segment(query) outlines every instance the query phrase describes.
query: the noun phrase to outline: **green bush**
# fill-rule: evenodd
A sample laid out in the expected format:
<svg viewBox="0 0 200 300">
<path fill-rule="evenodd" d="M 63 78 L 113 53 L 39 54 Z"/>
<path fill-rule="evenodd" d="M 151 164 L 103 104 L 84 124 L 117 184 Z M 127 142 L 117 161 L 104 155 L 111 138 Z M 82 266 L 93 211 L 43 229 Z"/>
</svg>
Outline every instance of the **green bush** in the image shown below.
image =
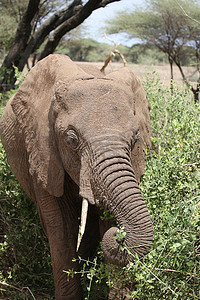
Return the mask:
<svg viewBox="0 0 200 300">
<path fill-rule="evenodd" d="M 15 178 L 9 166 L 2 144 L 0 143 L 0 296 L 6 296 L 6 299 L 33 299 L 31 293 L 39 290 L 39 294 L 43 295 L 48 294 L 54 294 L 54 289 L 50 253 L 47 239 L 43 233 L 35 206 L 24 193 Z M 1 97 L 0 116 L 3 112 L 6 101 L 15 92 L 14 90 Z M 22 80 L 22 77 L 17 80 Z"/>
<path fill-rule="evenodd" d="M 16 294 L 16 288 L 11 288 L 4 283 L 20 288 L 31 287 L 32 293 L 40 287 L 40 293 L 48 291 L 50 286 L 53 293 L 53 286 L 52 271 L 50 259 L 50 254 L 47 240 L 42 231 L 37 213 L 34 205 L 23 192 L 12 173 L 7 162 L 4 151 L 1 146 L 0 149 L 0 218 L 0 283 L 0 296 L 1 294 L 8 296 L 12 299 L 25 299 L 22 296 L 27 294 L 26 289 L 21 292 Z"/>
<path fill-rule="evenodd" d="M 154 243 L 150 252 L 141 260 L 137 260 L 124 268 L 115 267 L 111 265 L 105 265 L 101 248 L 98 250 L 96 258 L 90 262 L 84 262 L 81 273 L 85 299 L 106 299 L 108 292 L 108 287 L 115 287 L 116 293 L 115 299 L 119 298 L 119 289 L 133 299 L 200 299 L 199 286 L 200 278 L 199 271 L 200 249 L 200 222 L 199 199 L 200 173 L 199 166 L 200 106 L 195 104 L 189 91 L 182 87 L 175 87 L 173 96 L 169 89 L 163 87 L 157 75 L 153 74 L 148 76 L 143 83 L 148 95 L 151 106 L 151 118 L 153 134 L 152 147 L 146 162 L 146 170 L 140 186 L 152 218 L 154 230 Z M 40 295 L 39 299 L 49 299 L 53 293 L 53 283 L 48 244 L 43 234 L 34 204 L 28 200 L 15 180 L 9 167 L 2 147 L 0 147 L 0 249 L 0 282 L 1 294 L 10 299 L 32 299 L 31 292 L 35 295 Z M 23 286 L 27 288 L 20 291 Z"/>
<path fill-rule="evenodd" d="M 138 268 L 133 267 L 136 278 L 136 294 L 139 299 L 199 299 L 199 290 L 200 276 L 199 272 L 200 252 L 200 208 L 199 204 L 200 198 L 200 171 L 199 167 L 200 159 L 200 146 L 199 142 L 200 130 L 200 106 L 194 103 L 192 96 L 188 90 L 182 87 L 175 87 L 172 96 L 169 89 L 163 88 L 158 78 L 149 76 L 144 83 L 145 88 L 149 97 L 151 106 L 151 118 L 153 134 L 152 145 L 152 149 L 147 159 L 145 175 L 140 186 L 152 217 L 154 229 L 154 245 L 152 250 L 145 258 L 143 262 L 138 262 Z"/>
<path fill-rule="evenodd" d="M 164 88 L 157 75 L 153 74 L 148 76 L 143 84 L 150 100 L 152 129 L 153 133 L 152 148 L 147 158 L 145 174 L 140 185 L 145 200 L 152 218 L 154 230 L 154 242 L 151 251 L 141 260 L 137 260 L 123 268 L 105 265 L 102 260 L 95 267 L 87 261 L 88 269 L 82 275 L 86 275 L 89 291 L 85 299 L 96 299 L 94 292 L 98 285 L 102 285 L 103 279 L 108 287 L 113 287 L 114 299 L 122 299 L 121 293 L 131 299 L 153 300 L 168 299 L 200 299 L 199 289 L 200 279 L 200 207 L 199 203 L 200 197 L 200 172 L 199 168 L 200 154 L 199 140 L 200 132 L 200 106 L 195 103 L 189 91 L 181 86 L 175 88 L 172 96 L 169 88 Z M 91 288 L 91 279 L 94 283 L 94 289 Z"/>
</svg>

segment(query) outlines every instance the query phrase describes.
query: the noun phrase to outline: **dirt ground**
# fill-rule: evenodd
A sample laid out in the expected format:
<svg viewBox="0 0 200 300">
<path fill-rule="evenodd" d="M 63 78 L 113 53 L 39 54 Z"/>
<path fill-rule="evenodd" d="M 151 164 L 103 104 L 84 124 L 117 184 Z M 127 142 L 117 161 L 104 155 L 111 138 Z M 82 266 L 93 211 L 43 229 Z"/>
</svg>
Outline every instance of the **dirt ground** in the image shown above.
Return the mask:
<svg viewBox="0 0 200 300">
<path fill-rule="evenodd" d="M 148 73 L 151 73 L 155 71 L 155 72 L 159 74 L 160 78 L 164 85 L 169 86 L 170 86 L 170 66 L 168 65 L 158 65 L 160 66 L 153 65 L 149 65 L 131 64 L 126 65 L 141 79 L 145 78 Z M 186 76 L 190 81 L 195 82 L 197 74 L 196 73 L 195 68 L 191 67 L 183 67 L 184 73 Z M 123 67 L 123 63 L 114 63 L 110 62 L 106 69 L 106 73 L 108 73 L 112 72 L 112 71 L 120 68 Z M 183 81 L 179 70 L 175 65 L 174 67 L 174 81 L 179 82 L 177 83 L 183 84 Z M 99 69 L 103 66 L 103 62 L 95 62 L 90 64 L 96 65 Z M 81 62 L 81 64 L 85 64 L 85 62 Z"/>
</svg>

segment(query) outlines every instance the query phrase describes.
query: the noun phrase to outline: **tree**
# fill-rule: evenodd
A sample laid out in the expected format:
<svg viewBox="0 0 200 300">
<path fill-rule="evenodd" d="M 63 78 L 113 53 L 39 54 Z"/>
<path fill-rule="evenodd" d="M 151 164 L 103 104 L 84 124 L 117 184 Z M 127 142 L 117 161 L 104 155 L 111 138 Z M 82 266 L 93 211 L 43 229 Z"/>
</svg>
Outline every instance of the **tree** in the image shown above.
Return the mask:
<svg viewBox="0 0 200 300">
<path fill-rule="evenodd" d="M 29 0 L 9 0 L 11 1 L 4 0 L 0 0 L 0 12 L 1 16 L 0 33 L 0 45 L 2 46 L 0 50 L 3 57 L 5 56 L 5 51 L 8 52 L 11 45 L 14 39 L 16 29 L 24 14 L 26 10 Z M 55 11 L 61 8 L 63 4 L 63 0 L 54 0 L 48 1 L 44 0 L 40 2 L 40 7 L 38 13 L 35 15 L 33 27 L 33 31 L 34 33 L 37 26 L 46 18 L 51 14 L 55 13 Z M 3 46 L 3 51 L 2 49 Z"/>
<path fill-rule="evenodd" d="M 200 44 L 199 40 L 200 36 L 200 27 L 194 19 L 198 20 L 198 16 L 200 15 L 200 7 L 196 0 L 180 0 L 176 1 L 170 0 L 146 0 L 146 6 L 138 8 L 131 12 L 124 12 L 120 13 L 114 18 L 107 21 L 107 31 L 110 33 L 115 33 L 124 32 L 131 38 L 135 37 L 139 38 L 145 45 L 151 47 L 153 46 L 166 54 L 170 65 L 171 73 L 171 89 L 173 90 L 172 82 L 173 78 L 173 62 L 177 65 L 181 73 L 183 80 L 192 91 L 194 93 L 195 101 L 198 101 L 200 85 L 200 68 L 199 64 L 200 56 Z M 190 55 L 193 55 L 196 62 L 196 69 L 198 73 L 197 85 L 195 89 L 187 79 L 182 69 L 181 58 L 185 54 L 186 46 L 188 45 L 192 46 L 187 48 L 187 51 L 192 49 L 194 51 L 190 51 Z"/>
<path fill-rule="evenodd" d="M 16 31 L 15 37 L 9 51 L 2 64 L 0 71 L 0 92 L 8 90 L 14 86 L 16 79 L 15 77 L 14 66 L 18 68 L 19 71 L 22 71 L 30 56 L 37 51 L 42 44 L 46 42 L 43 49 L 37 59 L 39 60 L 54 52 L 62 37 L 67 33 L 79 25 L 95 10 L 101 7 L 104 7 L 108 4 L 119 0 L 91 0 L 83 1 L 79 0 L 67 1 L 63 1 L 29 0 L 26 8 L 21 18 Z M 44 19 L 41 18 L 44 7 L 48 13 L 48 6 L 52 14 L 47 13 Z M 61 8 L 55 11 L 56 3 L 59 3 L 63 4 Z M 4 5 L 7 2 L 3 1 Z"/>
</svg>

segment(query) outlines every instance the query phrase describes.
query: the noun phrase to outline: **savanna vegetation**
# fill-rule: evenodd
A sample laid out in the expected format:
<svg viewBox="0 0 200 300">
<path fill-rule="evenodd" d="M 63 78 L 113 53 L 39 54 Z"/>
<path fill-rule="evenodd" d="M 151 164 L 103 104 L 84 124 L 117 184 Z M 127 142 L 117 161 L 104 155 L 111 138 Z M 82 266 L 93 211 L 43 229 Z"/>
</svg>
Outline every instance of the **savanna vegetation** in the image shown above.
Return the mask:
<svg viewBox="0 0 200 300">
<path fill-rule="evenodd" d="M 16 80 L 14 67 L 17 67 L 19 71 L 23 70 L 26 65 L 30 69 L 36 62 L 51 53 L 56 52 L 67 54 L 74 60 L 89 61 L 104 61 L 107 57 L 112 48 L 105 44 L 100 44 L 93 40 L 85 38 L 85 33 L 81 24 L 90 16 L 93 11 L 114 2 L 124 0 L 93 0 L 86 1 L 76 0 L 72 1 L 54 0 L 49 1 L 43 0 L 34 1 L 32 0 L 10 1 L 1 1 L 0 6 L 0 12 L 3 20 L 0 25 L 0 42 L 1 48 L 0 52 L 2 64 L 0 68 L 0 92 L 14 88 Z M 141 6 L 136 7 L 131 10 L 119 12 L 114 18 L 107 20 L 107 26 L 103 29 L 108 33 L 124 33 L 128 39 L 136 37 L 139 43 L 130 47 L 120 46 L 118 50 L 124 54 L 128 62 L 147 64 L 169 63 L 171 70 L 171 78 L 173 81 L 173 66 L 177 65 L 183 80 L 193 93 L 195 101 L 199 102 L 200 68 L 200 28 L 199 24 L 200 6 L 198 0 L 144 0 Z M 193 74 L 190 75 L 196 80 L 193 83 L 184 72 L 183 66 L 187 65 L 193 66 Z M 120 60 L 117 55 L 114 60 Z M 173 91 L 173 84 L 170 89 Z"/>
<path fill-rule="evenodd" d="M 192 99 L 189 89 L 175 86 L 173 95 L 169 88 L 164 88 L 157 74 L 148 74 L 143 84 L 147 92 L 151 105 L 151 118 L 153 134 L 151 151 L 147 154 L 146 171 L 140 186 L 152 218 L 154 229 L 154 244 L 149 254 L 142 260 L 137 259 L 135 263 L 130 263 L 127 267 L 119 268 L 104 264 L 101 244 L 93 261 L 80 261 L 83 266 L 81 272 L 83 288 L 85 293 L 85 299 L 106 299 L 109 287 L 117 286 L 115 300 L 123 290 L 132 299 L 199 299 L 200 268 L 200 195 L 199 191 L 200 183 L 200 172 L 199 168 L 200 154 L 199 147 L 200 125 L 200 107 Z M 49 250 L 47 240 L 42 231 L 36 209 L 32 203 L 25 195 L 16 181 L 10 169 L 2 146 L 0 146 L 0 265 L 0 293 L 2 298 L 17 299 L 53 299 L 53 281 Z M 66 270 L 66 276 L 73 276 L 73 271 Z M 6 101 L 0 105 L 2 113 Z"/>
<path fill-rule="evenodd" d="M 86 300 L 106 299 L 110 288 L 114 287 L 113 298 L 120 299 L 120 294 L 126 294 L 127 298 L 140 300 L 181 299 L 185 300 L 200 299 L 200 169 L 199 165 L 200 157 L 200 108 L 198 100 L 199 84 L 199 17 L 200 7 L 198 1 L 167 1 L 147 0 L 147 6 L 132 12 L 119 14 L 115 19 L 110 21 L 107 30 L 111 33 L 123 31 L 131 37 L 136 36 L 141 39 L 141 43 L 128 47 L 122 45 L 118 47 L 128 62 L 143 64 L 161 64 L 170 63 L 172 72 L 175 63 L 181 71 L 183 65 L 195 67 L 196 83 L 192 85 L 183 72 L 183 80 L 187 83 L 184 88 L 173 81 L 173 90 L 164 86 L 156 73 L 148 74 L 143 81 L 151 106 L 151 119 L 153 135 L 151 151 L 147 153 L 146 170 L 141 182 L 140 187 L 152 218 L 154 229 L 154 242 L 151 251 L 141 260 L 137 259 L 123 268 L 105 264 L 100 244 L 94 259 L 90 261 L 83 261 L 80 257 L 82 284 Z M 48 242 L 42 230 L 36 208 L 23 192 L 11 171 L 1 143 L 0 144 L 0 299 L 53 299 L 54 293 L 52 270 Z M 15 81 L 15 89 L 0 94 L 0 116 L 8 100 L 23 80 L 24 76 L 17 68 L 28 63 L 28 68 L 37 61 L 51 38 L 59 42 L 54 49 L 50 51 L 69 55 L 73 60 L 88 61 L 104 61 L 113 48 L 107 44 L 102 44 L 90 39 L 85 39 L 82 33 L 84 29 L 79 28 L 63 39 L 56 37 L 61 24 L 67 25 L 69 9 L 78 17 L 92 1 L 80 1 L 0 1 L 0 10 L 3 21 L 0 25 L 0 61 L 5 63 L 7 57 L 9 63 L 18 62 L 8 67 Z M 16 56 L 16 60 L 10 60 L 11 51 L 17 36 L 14 29 L 19 28 L 29 6 L 32 2 L 38 6 L 34 15 L 28 22 L 30 35 L 24 35 L 19 54 L 26 50 L 28 57 Z M 33 44 L 32 37 L 35 42 L 47 20 L 51 24 L 43 41 Z M 57 19 L 56 23 L 51 23 L 52 17 L 61 14 L 65 19 Z M 115 1 L 103 0 L 93 2 L 104 5 Z M 73 275 L 73 270 L 66 270 L 66 278 Z M 0 83 L 10 84 L 10 81 L 4 81 L 5 75 Z M 195 102 L 191 91 L 197 93 Z M 56 31 L 52 31 L 55 24 L 59 25 Z M 111 217 L 105 211 L 105 218 Z M 115 56 L 115 61 L 119 60 L 120 56 Z M 3 73 L 5 68 L 1 67 Z M 123 236 L 123 232 L 118 233 Z"/>
<path fill-rule="evenodd" d="M 25 0 L 17 1 L 0 1 L 0 13 L 6 15 L 8 12 L 8 17 L 3 19 L 7 21 L 10 16 L 14 17 L 8 24 L 10 25 L 9 30 L 9 34 L 15 24 L 17 29 L 15 35 L 6 39 L 3 31 L 4 42 L 10 42 L 10 46 L 7 54 L 4 59 L 0 68 L 0 92 L 11 89 L 15 85 L 16 79 L 13 64 L 21 72 L 28 61 L 28 59 L 31 55 L 36 56 L 38 61 L 39 60 L 54 52 L 63 36 L 81 24 L 86 19 L 90 16 L 93 11 L 99 8 L 104 7 L 108 4 L 120 0 L 90 0 L 86 1 L 78 0 L 71 1 L 55 0 L 48 1 L 44 0 Z M 38 54 L 37 51 L 41 45 L 42 47 Z M 15 21 L 17 17 L 18 22 Z"/>
<path fill-rule="evenodd" d="M 109 33 L 124 33 L 130 37 L 138 37 L 146 47 L 154 47 L 167 56 L 171 69 L 171 78 L 173 81 L 173 64 L 175 64 L 179 69 L 184 81 L 194 94 L 195 101 L 199 101 L 200 77 L 200 45 L 199 41 L 200 33 L 200 20 L 199 22 L 200 8 L 199 1 L 193 0 L 180 0 L 176 1 L 170 0 L 144 0 L 145 5 L 129 11 L 119 12 L 114 18 L 107 20 L 107 26 L 106 28 Z M 195 85 L 191 85 L 191 84 L 185 75 L 182 67 L 188 57 L 193 57 L 193 65 L 195 66 L 197 79 Z"/>
</svg>

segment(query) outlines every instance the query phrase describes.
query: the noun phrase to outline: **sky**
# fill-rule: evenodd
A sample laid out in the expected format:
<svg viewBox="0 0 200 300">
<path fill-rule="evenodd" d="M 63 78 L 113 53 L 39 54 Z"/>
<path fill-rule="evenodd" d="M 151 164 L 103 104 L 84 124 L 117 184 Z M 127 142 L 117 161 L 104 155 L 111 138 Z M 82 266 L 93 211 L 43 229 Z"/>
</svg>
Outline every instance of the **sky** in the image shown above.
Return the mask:
<svg viewBox="0 0 200 300">
<path fill-rule="evenodd" d="M 97 9 L 97 10 L 93 12 L 91 16 L 87 18 L 84 24 L 86 26 L 87 38 L 91 38 L 98 41 L 99 42 L 111 43 L 104 37 L 104 31 L 100 28 L 106 25 L 104 21 L 107 19 L 114 17 L 116 13 L 122 11 L 126 11 L 133 10 L 136 5 L 138 6 L 143 5 L 141 4 L 145 2 L 142 0 L 122 0 L 118 2 L 114 2 L 108 5 L 104 8 Z M 111 37 L 112 38 L 118 43 L 129 46 L 133 45 L 133 43 L 137 41 L 135 39 L 129 40 L 128 40 L 121 34 L 116 35 Z"/>
</svg>

